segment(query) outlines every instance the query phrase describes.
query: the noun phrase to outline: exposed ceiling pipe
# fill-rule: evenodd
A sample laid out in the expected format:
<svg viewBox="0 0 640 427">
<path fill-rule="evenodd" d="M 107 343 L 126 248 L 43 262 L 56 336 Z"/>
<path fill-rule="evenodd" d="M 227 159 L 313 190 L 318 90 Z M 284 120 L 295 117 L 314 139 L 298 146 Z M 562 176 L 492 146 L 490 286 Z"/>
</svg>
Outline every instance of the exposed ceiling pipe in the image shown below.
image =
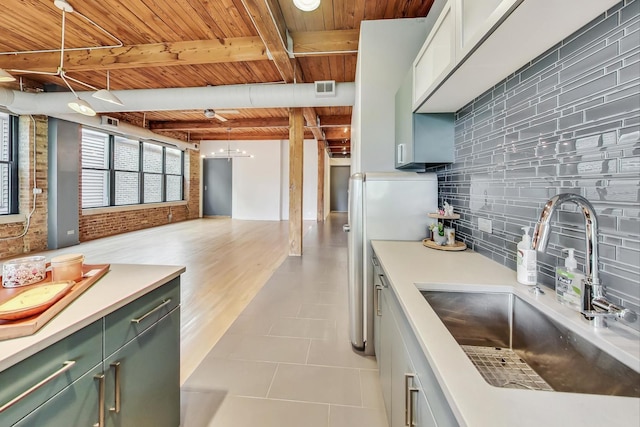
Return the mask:
<svg viewBox="0 0 640 427">
<path fill-rule="evenodd" d="M 76 92 L 82 99 L 89 99 L 95 111 L 99 113 L 186 110 L 191 110 L 211 108 L 219 109 L 266 108 L 353 106 L 355 98 L 355 84 L 352 82 L 336 83 L 335 97 L 316 96 L 315 83 L 289 84 L 256 84 L 213 86 L 184 88 L 146 89 L 111 91 L 123 102 L 124 106 L 115 105 L 90 98 L 91 92 Z M 0 87 L 0 106 L 4 106 L 16 114 L 38 114 L 54 116 L 68 113 L 67 103 L 74 98 L 72 93 L 68 92 L 25 93 Z"/>
<path fill-rule="evenodd" d="M 49 116 L 65 120 L 94 128 L 103 130 L 112 134 L 118 134 L 136 139 L 153 141 L 173 146 L 181 150 L 193 149 L 197 148 L 193 144 L 177 139 L 155 133 L 145 128 L 140 127 L 120 121 L 117 126 L 107 125 L 102 124 L 100 116 L 87 116 L 79 114 L 69 113 L 67 114 L 52 114 Z"/>
</svg>

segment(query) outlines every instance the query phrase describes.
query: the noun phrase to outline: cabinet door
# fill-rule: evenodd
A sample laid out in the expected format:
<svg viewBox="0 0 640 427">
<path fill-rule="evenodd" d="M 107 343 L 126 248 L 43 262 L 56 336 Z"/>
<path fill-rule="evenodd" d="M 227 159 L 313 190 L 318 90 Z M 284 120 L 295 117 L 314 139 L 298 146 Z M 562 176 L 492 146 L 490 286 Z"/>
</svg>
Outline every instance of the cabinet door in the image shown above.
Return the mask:
<svg viewBox="0 0 640 427">
<path fill-rule="evenodd" d="M 403 341 L 398 328 L 392 318 L 393 325 L 393 329 L 391 337 L 391 369 L 392 373 L 391 386 L 391 427 L 402 426 L 407 425 L 408 419 L 408 409 L 410 394 L 410 388 L 414 387 L 417 382 L 414 369 Z"/>
<path fill-rule="evenodd" d="M 106 425 L 121 427 L 174 427 L 180 424 L 179 365 L 179 343 L 180 311 L 178 307 L 105 360 L 106 394 Z"/>
<path fill-rule="evenodd" d="M 456 36 L 458 43 L 456 43 L 456 59 L 458 62 L 462 60 L 484 39 L 489 36 L 494 28 L 501 23 L 511 9 L 523 0 L 455 0 Z"/>
<path fill-rule="evenodd" d="M 436 87 L 449 73 L 453 68 L 455 64 L 455 36 L 454 27 L 455 21 L 451 6 L 451 0 L 449 0 L 442 11 L 415 60 L 413 66 L 413 111 L 420 106 L 420 105 Z"/>
<path fill-rule="evenodd" d="M 414 379 L 413 386 L 410 390 L 410 400 L 409 405 L 411 405 L 411 421 L 408 426 L 415 427 L 438 427 L 426 397 L 422 389 L 418 387 L 419 383 L 418 381 Z"/>
<path fill-rule="evenodd" d="M 102 373 L 102 363 L 91 370 L 14 425 L 14 427 L 87 427 L 97 425 L 99 418 L 99 380 L 94 377 Z"/>
<path fill-rule="evenodd" d="M 378 363 L 380 380 L 387 418 L 388 424 L 391 425 L 391 399 L 392 391 L 391 387 L 392 373 L 391 361 L 393 329 L 395 325 L 390 311 L 387 296 L 389 289 L 384 287 L 380 293 L 380 321 L 379 348 L 376 354 Z"/>
<path fill-rule="evenodd" d="M 0 373 L 0 407 L 5 407 L 0 413 L 0 426 L 12 425 L 37 408 L 74 382 L 102 360 L 102 321 L 96 321 L 71 335 L 57 342 Z"/>
<path fill-rule="evenodd" d="M 414 157 L 413 152 L 414 136 L 412 106 L 412 72 L 410 71 L 405 77 L 395 96 L 395 144 L 396 148 L 395 161 L 395 167 L 399 168 L 408 163 L 412 163 Z"/>
</svg>

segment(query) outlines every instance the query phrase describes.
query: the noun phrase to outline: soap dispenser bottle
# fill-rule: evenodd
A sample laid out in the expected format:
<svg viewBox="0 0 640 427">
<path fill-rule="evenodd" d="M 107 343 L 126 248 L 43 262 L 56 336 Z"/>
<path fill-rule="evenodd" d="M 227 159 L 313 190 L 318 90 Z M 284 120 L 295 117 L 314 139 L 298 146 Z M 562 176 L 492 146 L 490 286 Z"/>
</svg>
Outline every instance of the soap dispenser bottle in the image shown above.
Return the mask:
<svg viewBox="0 0 640 427">
<path fill-rule="evenodd" d="M 556 297 L 557 301 L 577 311 L 582 311 L 582 297 L 584 290 L 584 274 L 578 270 L 573 248 L 566 248 L 561 251 L 569 253 L 564 262 L 564 266 L 558 266 L 556 269 Z"/>
<path fill-rule="evenodd" d="M 528 235 L 530 227 L 522 227 L 524 233 L 521 240 L 517 245 L 517 281 L 522 284 L 527 285 L 536 285 L 537 281 L 537 266 L 536 251 L 532 249 L 531 237 Z"/>
</svg>

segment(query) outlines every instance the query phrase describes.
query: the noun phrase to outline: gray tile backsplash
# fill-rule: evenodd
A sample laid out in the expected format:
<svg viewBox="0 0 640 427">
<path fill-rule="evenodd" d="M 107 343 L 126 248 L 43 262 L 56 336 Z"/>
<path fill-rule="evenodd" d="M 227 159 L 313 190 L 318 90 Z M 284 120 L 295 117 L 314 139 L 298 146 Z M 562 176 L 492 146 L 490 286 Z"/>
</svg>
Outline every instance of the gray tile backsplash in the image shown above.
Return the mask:
<svg viewBox="0 0 640 427">
<path fill-rule="evenodd" d="M 457 236 L 478 252 L 515 270 L 517 243 L 520 239 L 522 226 L 534 226 L 546 201 L 555 194 L 569 192 L 583 195 L 596 207 L 599 223 L 600 272 L 610 298 L 640 313 L 640 0 L 625 0 L 487 91 L 456 113 L 455 132 L 455 163 L 433 169 L 438 173 L 440 202 L 448 201 L 462 217 L 456 222 Z M 582 216 L 573 205 L 565 205 L 554 219 L 552 235 L 547 253 L 538 256 L 539 279 L 545 286 L 554 287 L 554 271 L 562 247 L 575 247 L 580 267 L 584 268 L 584 229 Z M 478 231 L 478 217 L 493 220 L 493 234 Z M 632 327 L 640 330 L 637 321 Z"/>
</svg>

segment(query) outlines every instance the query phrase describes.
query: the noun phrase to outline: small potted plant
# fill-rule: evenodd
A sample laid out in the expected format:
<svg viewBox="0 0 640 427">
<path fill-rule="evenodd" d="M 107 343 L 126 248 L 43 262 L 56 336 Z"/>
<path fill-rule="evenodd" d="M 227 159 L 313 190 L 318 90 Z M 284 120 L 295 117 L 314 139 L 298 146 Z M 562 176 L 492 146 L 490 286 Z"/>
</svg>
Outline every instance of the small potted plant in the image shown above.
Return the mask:
<svg viewBox="0 0 640 427">
<path fill-rule="evenodd" d="M 436 222 L 438 223 L 431 224 L 430 227 L 432 234 L 433 241 L 437 244 L 442 246 L 442 245 L 446 244 L 447 239 L 444 232 L 444 226 L 442 222 Z"/>
</svg>

